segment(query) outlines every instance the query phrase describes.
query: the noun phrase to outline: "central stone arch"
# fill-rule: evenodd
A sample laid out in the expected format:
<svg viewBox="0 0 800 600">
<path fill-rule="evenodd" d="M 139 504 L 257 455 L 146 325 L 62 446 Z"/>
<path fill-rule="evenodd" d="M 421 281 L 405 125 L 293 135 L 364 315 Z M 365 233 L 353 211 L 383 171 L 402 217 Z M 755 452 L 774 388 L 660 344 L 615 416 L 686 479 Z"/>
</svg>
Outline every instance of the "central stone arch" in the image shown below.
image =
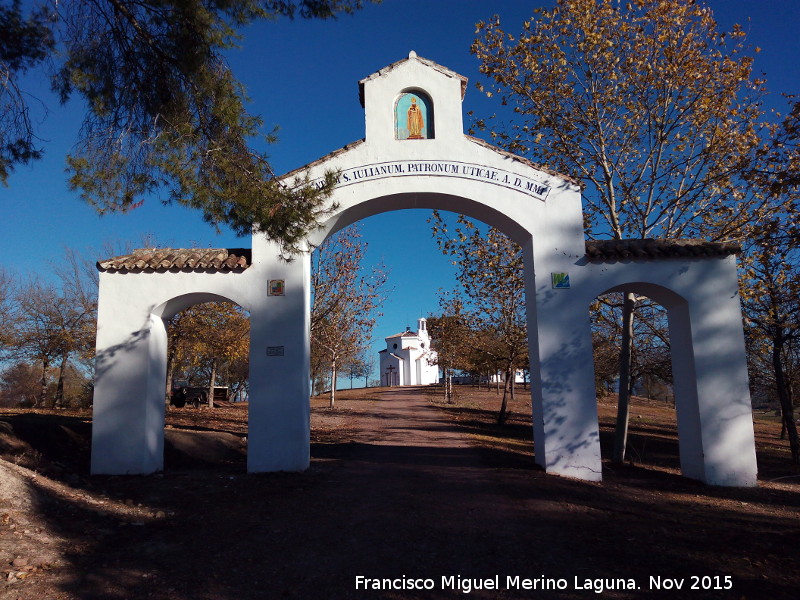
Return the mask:
<svg viewBox="0 0 800 600">
<path fill-rule="evenodd" d="M 683 363 L 695 388 L 691 421 L 681 429 L 693 432 L 683 471 L 689 476 L 720 485 L 755 485 L 756 471 L 735 263 L 731 249 L 713 244 L 660 243 L 653 252 L 627 251 L 623 242 L 590 246 L 584 239 L 580 186 L 575 181 L 464 134 L 461 106 L 467 79 L 413 53 L 358 83 L 365 113 L 366 137 L 282 177 L 285 186 L 316 185 L 331 171 L 339 175 L 324 224 L 308 238 L 308 250 L 290 262 L 282 260 L 279 245 L 259 234 L 252 237 L 252 253 L 229 269 L 228 251 L 219 249 L 219 260 L 202 266 L 152 259 L 133 260 L 136 269 L 101 269 L 97 357 L 110 367 L 98 372 L 94 409 L 95 429 L 92 470 L 97 473 L 148 473 L 160 468 L 157 437 L 164 434 L 151 424 L 128 434 L 118 417 L 147 420 L 156 408 L 150 391 L 159 385 L 148 340 L 155 331 L 153 307 L 195 294 L 219 293 L 250 310 L 251 332 L 248 471 L 304 470 L 310 464 L 309 386 L 310 252 L 328 236 L 351 223 L 379 213 L 410 208 L 438 209 L 467 214 L 504 232 L 524 249 L 535 460 L 548 472 L 596 482 L 602 476 L 588 303 L 601 292 L 634 284 L 651 285 L 684 300 L 677 323 L 693 352 Z M 736 373 L 719 389 L 717 379 L 722 367 Z M 121 305 L 128 323 L 110 323 Z M 125 367 L 136 364 L 135 378 Z M 726 296 L 715 299 L 715 289 Z"/>
<path fill-rule="evenodd" d="M 373 192 L 377 195 L 333 216 L 324 223 L 322 227 L 309 236 L 309 243 L 314 247 L 318 246 L 324 239 L 354 223 L 372 216 L 398 210 L 413 209 L 434 209 L 460 213 L 477 219 L 503 232 L 516 242 L 522 244 L 531 237 L 531 233 L 496 208 L 469 198 L 442 192 L 402 193 L 385 196 L 377 185 L 372 188 L 363 190 L 369 197 Z"/>
<path fill-rule="evenodd" d="M 504 232 L 524 249 L 528 325 L 532 374 L 551 367 L 554 376 L 532 377 L 534 416 L 544 415 L 546 401 L 552 406 L 548 423 L 540 422 L 536 442 L 536 460 L 549 471 L 593 481 L 601 478 L 598 426 L 593 384 L 591 346 L 572 344 L 567 349 L 554 347 L 548 335 L 546 345 L 540 346 L 539 322 L 562 322 L 562 332 L 571 327 L 576 334 L 588 331 L 589 323 L 584 311 L 565 320 L 559 314 L 564 290 L 554 291 L 551 282 L 552 273 L 571 273 L 585 254 L 580 186 L 569 178 L 550 171 L 463 133 L 461 104 L 467 80 L 457 74 L 412 53 L 408 57 L 359 82 L 366 118 L 366 137 L 283 177 L 287 185 L 315 184 L 331 171 L 338 173 L 338 184 L 331 198 L 331 205 L 336 207 L 320 231 L 310 237 L 310 244 L 316 244 L 332 233 L 356 221 L 378 213 L 409 208 L 432 208 L 467 214 Z M 396 99 L 411 88 L 425 94 L 435 107 L 434 139 L 397 139 Z M 585 377 L 573 370 L 570 386 L 555 390 L 557 399 L 549 400 L 551 390 L 542 386 L 542 381 L 565 380 L 562 369 L 571 364 L 584 364 Z M 549 360 L 550 351 L 558 353 L 561 358 Z"/>
</svg>

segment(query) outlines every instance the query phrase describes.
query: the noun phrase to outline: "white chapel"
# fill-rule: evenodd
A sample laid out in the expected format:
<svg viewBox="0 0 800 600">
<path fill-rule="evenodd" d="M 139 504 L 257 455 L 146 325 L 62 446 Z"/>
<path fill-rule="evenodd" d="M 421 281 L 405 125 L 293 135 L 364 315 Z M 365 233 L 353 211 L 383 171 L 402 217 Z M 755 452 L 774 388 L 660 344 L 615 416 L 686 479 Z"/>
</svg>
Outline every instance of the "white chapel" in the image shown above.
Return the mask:
<svg viewBox="0 0 800 600">
<path fill-rule="evenodd" d="M 439 374 L 435 351 L 431 351 L 431 346 L 425 319 L 421 317 L 418 321 L 418 332 L 413 332 L 409 327 L 403 332 L 385 338 L 387 347 L 379 352 L 381 384 L 386 386 L 425 385 L 439 382 Z"/>
</svg>

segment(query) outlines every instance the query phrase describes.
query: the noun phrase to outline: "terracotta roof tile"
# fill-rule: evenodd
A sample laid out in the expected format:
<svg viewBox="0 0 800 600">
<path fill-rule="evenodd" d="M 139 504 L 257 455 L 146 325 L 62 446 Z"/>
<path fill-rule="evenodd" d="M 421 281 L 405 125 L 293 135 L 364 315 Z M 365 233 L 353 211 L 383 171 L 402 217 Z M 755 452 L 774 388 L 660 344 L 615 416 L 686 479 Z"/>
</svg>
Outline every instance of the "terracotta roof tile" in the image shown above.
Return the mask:
<svg viewBox="0 0 800 600">
<path fill-rule="evenodd" d="M 625 239 L 623 240 L 596 240 L 586 241 L 586 257 L 593 262 L 602 262 L 620 260 L 646 260 L 676 258 L 717 258 L 739 253 L 741 249 L 740 244 L 733 242 L 709 242 L 704 240 L 690 239 Z"/>
<path fill-rule="evenodd" d="M 132 273 L 143 272 L 188 271 L 204 271 L 239 272 L 249 268 L 252 258 L 251 249 L 198 248 L 188 249 L 156 248 L 135 249 L 131 254 L 119 256 L 96 262 L 98 270 L 106 272 Z"/>
<path fill-rule="evenodd" d="M 418 334 L 415 332 L 409 331 L 406 331 L 386 337 L 385 339 L 389 339 L 403 337 L 417 337 Z"/>
</svg>

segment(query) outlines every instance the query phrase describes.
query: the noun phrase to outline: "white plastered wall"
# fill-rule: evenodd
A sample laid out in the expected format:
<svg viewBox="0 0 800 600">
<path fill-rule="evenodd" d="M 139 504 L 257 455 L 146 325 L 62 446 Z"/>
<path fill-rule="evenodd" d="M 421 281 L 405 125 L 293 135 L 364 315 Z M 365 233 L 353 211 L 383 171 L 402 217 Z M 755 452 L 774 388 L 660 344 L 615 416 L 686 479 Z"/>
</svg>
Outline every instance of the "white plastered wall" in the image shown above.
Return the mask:
<svg viewBox="0 0 800 600">
<path fill-rule="evenodd" d="M 100 278 L 96 351 L 96 367 L 93 411 L 92 472 L 105 474 L 136 473 L 150 473 L 163 468 L 163 428 L 164 422 L 167 338 L 163 320 L 196 303 L 217 300 L 230 300 L 249 310 L 252 302 L 241 292 L 247 287 L 240 284 L 251 275 L 246 272 L 221 274 L 191 273 L 139 273 L 135 274 L 101 273 Z"/>
<path fill-rule="evenodd" d="M 251 326 L 249 430 L 248 435 L 248 471 L 305 470 L 310 461 L 309 383 L 308 374 L 309 262 L 306 255 L 289 262 L 280 259 L 278 247 L 262 239 L 254 250 L 254 265 L 240 273 L 222 272 L 100 273 L 96 371 L 93 413 L 92 474 L 147 474 L 163 469 L 163 439 L 166 369 L 166 333 L 163 320 L 192 305 L 206 301 L 231 300 L 250 312 Z M 271 279 L 285 280 L 285 296 L 269 296 L 266 290 Z"/>
<path fill-rule="evenodd" d="M 748 486 L 756 485 L 757 469 L 742 320 L 735 256 L 722 258 L 670 259 L 655 261 L 625 261 L 586 265 L 579 273 L 583 280 L 576 303 L 587 305 L 598 295 L 612 291 L 632 292 L 655 300 L 667 309 L 679 438 L 681 468 L 684 475 L 710 484 Z"/>
<path fill-rule="evenodd" d="M 664 263 L 596 265 L 586 263 L 580 190 L 572 183 L 464 136 L 461 112 L 462 78 L 412 57 L 362 81 L 366 116 L 366 139 L 309 166 L 297 175 L 318 179 L 328 170 L 341 171 L 343 179 L 330 200 L 338 206 L 309 241 L 312 247 L 339 229 L 374 214 L 409 208 L 433 208 L 467 214 L 505 232 L 524 248 L 535 458 L 548 472 L 589 480 L 600 480 L 602 475 L 588 308 L 594 297 L 613 288 L 656 293 L 669 308 L 672 343 L 693 350 L 675 357 L 679 403 L 682 466 L 686 475 L 720 485 L 754 485 L 756 474 L 734 261 L 668 261 Z M 307 253 L 285 263 L 275 244 L 258 235 L 253 237 L 253 265 L 243 273 L 101 274 L 98 343 L 98 360 L 92 471 L 96 473 L 150 473 L 163 467 L 165 337 L 161 320 L 185 300 L 221 297 L 237 302 L 251 312 L 251 360 L 248 471 L 304 470 L 309 464 L 309 262 Z M 394 140 L 394 105 L 399 93 L 419 89 L 432 99 L 436 122 L 433 140 Z M 412 164 L 479 168 L 477 176 L 458 173 L 411 172 Z M 531 195 L 505 181 L 517 177 L 546 186 L 547 194 Z M 286 281 L 286 296 L 270 297 L 266 292 L 270 278 Z M 570 289 L 553 289 L 551 273 L 570 273 Z M 375 175 L 377 167 L 390 165 L 402 171 Z"/>
</svg>

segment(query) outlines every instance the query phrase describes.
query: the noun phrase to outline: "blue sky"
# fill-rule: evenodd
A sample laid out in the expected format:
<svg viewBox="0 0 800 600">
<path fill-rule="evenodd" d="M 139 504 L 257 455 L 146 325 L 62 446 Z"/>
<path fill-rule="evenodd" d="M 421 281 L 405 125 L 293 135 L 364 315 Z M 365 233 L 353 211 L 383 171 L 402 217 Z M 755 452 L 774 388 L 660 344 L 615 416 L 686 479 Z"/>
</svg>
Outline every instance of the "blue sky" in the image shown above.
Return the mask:
<svg viewBox="0 0 800 600">
<path fill-rule="evenodd" d="M 413 51 L 470 78 L 463 109 L 486 117 L 498 108 L 473 87 L 480 77 L 469 49 L 474 37 L 475 23 L 499 13 L 507 30 L 517 31 L 537 6 L 548 4 L 547 0 L 440 0 L 418 3 L 385 0 L 381 5 L 369 6 L 353 16 L 344 16 L 335 21 L 280 21 L 258 24 L 247 28 L 241 50 L 230 53 L 230 64 L 247 89 L 252 112 L 263 116 L 267 126 L 278 125 L 280 142 L 267 148 L 276 173 L 288 172 L 364 136 L 364 115 L 358 99 L 358 81 Z M 60 261 L 65 246 L 92 257 L 105 254 L 102 247 L 142 246 L 142 237 L 152 235 L 162 246 L 247 247 L 250 241 L 225 232 L 218 235 L 194 213 L 179 207 L 164 207 L 154 198 L 130 214 L 99 217 L 65 186 L 64 157 L 77 138 L 82 105 L 76 100 L 61 108 L 43 83 L 29 77 L 28 88 L 38 97 L 37 120 L 47 113 L 38 130 L 47 143 L 45 160 L 19 168 L 10 177 L 8 187 L 0 187 L 0 247 L 3 266 L 18 274 L 37 273 L 47 276 L 50 263 Z M 382 338 L 416 324 L 417 318 L 437 311 L 437 290 L 453 286 L 452 266 L 437 252 L 424 211 L 400 211 L 373 217 L 362 222 L 364 237 L 369 243 L 369 260 L 383 260 L 391 270 L 392 292 L 375 331 L 375 352 L 383 346 Z M 756 56 L 755 71 L 766 75 L 776 109 L 784 106 L 779 93 L 800 93 L 800 0 L 708 0 L 722 31 L 739 22 L 748 33 L 748 44 L 762 48 Z M 402 231 L 405 242 L 399 248 L 395 234 Z"/>
</svg>

